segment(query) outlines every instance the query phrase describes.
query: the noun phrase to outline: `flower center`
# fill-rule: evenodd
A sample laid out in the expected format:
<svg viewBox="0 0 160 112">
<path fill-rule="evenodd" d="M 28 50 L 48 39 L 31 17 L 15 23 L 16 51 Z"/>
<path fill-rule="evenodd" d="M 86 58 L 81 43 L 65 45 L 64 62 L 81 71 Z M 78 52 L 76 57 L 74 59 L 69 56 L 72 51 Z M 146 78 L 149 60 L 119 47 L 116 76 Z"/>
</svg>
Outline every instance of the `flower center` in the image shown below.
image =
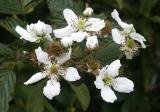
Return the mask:
<svg viewBox="0 0 160 112">
<path fill-rule="evenodd" d="M 80 17 L 75 23 L 75 27 L 79 30 L 84 30 L 86 26 L 86 19 Z"/>
<path fill-rule="evenodd" d="M 105 84 L 106 85 L 111 86 L 113 82 L 113 78 L 111 76 L 107 75 L 105 75 L 107 76 L 103 78 L 103 80 Z"/>
<path fill-rule="evenodd" d="M 51 74 L 55 74 L 58 73 L 58 67 L 57 66 L 53 64 L 49 69 L 49 71 Z"/>
<path fill-rule="evenodd" d="M 128 39 L 126 43 L 129 48 L 135 48 L 136 46 L 136 42 L 132 39 Z"/>
</svg>

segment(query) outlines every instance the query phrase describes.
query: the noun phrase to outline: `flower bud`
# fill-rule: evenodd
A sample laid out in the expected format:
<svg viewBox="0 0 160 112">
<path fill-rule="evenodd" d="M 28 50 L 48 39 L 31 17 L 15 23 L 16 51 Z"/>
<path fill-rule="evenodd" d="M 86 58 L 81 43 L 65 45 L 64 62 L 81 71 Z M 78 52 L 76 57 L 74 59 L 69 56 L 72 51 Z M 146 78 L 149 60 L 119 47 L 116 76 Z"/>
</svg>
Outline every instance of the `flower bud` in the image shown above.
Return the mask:
<svg viewBox="0 0 160 112">
<path fill-rule="evenodd" d="M 39 22 L 35 24 L 35 30 L 38 36 L 39 35 L 41 36 L 47 32 L 46 24 L 44 22 L 38 21 Z"/>
<path fill-rule="evenodd" d="M 23 51 L 23 53 L 24 55 L 30 53 L 27 51 Z"/>
<path fill-rule="evenodd" d="M 98 45 L 98 41 L 97 36 L 92 36 L 87 38 L 86 47 L 89 49 L 93 49 L 97 47 Z"/>
<path fill-rule="evenodd" d="M 91 7 L 87 7 L 83 12 L 83 15 L 86 16 L 91 16 L 93 12 L 93 9 Z"/>
</svg>

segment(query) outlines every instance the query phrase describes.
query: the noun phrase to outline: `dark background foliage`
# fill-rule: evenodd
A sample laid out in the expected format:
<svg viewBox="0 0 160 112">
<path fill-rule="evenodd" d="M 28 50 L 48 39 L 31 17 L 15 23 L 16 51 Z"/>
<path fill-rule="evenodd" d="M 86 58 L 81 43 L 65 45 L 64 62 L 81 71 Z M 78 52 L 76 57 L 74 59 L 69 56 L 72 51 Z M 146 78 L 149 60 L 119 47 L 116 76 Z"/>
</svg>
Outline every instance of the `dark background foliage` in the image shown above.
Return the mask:
<svg viewBox="0 0 160 112">
<path fill-rule="evenodd" d="M 160 25 L 160 0 L 0 0 L 0 71 L 0 112 L 75 112 L 82 112 L 84 111 L 91 112 L 160 112 L 160 31 L 159 33 Z M 110 16 L 111 11 L 116 8 L 120 13 L 121 18 L 128 23 L 133 23 L 137 31 L 138 32 L 144 35 L 147 40 L 147 49 L 142 49 L 139 56 L 138 56 L 132 60 L 127 60 L 122 57 L 123 67 L 123 71 L 126 76 L 134 81 L 135 85 L 135 91 L 130 94 L 122 94 L 116 93 L 118 100 L 113 104 L 105 103 L 100 96 L 99 91 L 94 87 L 93 82 L 95 79 L 90 75 L 86 75 L 83 71 L 81 72 L 82 80 L 76 83 L 68 83 L 62 80 L 61 82 L 62 88 L 61 94 L 51 101 L 47 100 L 42 94 L 42 90 L 47 80 L 45 80 L 30 86 L 24 86 L 23 82 L 27 80 L 31 75 L 39 70 L 36 66 L 34 66 L 30 60 L 30 54 L 23 55 L 23 50 L 30 52 L 39 46 L 19 39 L 19 37 L 15 31 L 15 26 L 20 25 L 25 27 L 28 24 L 36 22 L 40 20 L 52 25 L 53 28 L 59 28 L 64 26 L 65 24 L 62 14 L 63 8 L 71 8 L 79 15 L 85 7 L 85 2 L 88 2 L 89 4 L 95 11 L 96 16 L 103 17 L 110 21 L 113 21 Z M 97 59 L 98 59 L 106 64 L 117 58 L 117 47 L 112 41 L 106 48 L 96 54 Z"/>
</svg>

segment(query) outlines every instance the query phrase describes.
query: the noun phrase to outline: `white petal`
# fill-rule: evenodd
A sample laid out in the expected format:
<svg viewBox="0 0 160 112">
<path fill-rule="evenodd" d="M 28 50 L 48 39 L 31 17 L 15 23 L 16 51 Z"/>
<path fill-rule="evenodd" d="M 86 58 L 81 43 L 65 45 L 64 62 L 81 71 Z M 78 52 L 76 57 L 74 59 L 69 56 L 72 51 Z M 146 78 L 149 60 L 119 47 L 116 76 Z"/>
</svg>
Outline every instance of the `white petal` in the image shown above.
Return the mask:
<svg viewBox="0 0 160 112">
<path fill-rule="evenodd" d="M 146 44 L 145 46 L 144 41 L 146 41 L 146 40 L 143 36 L 139 34 L 134 32 L 135 33 L 130 33 L 129 36 L 133 39 L 141 43 L 142 48 L 146 48 Z"/>
<path fill-rule="evenodd" d="M 58 38 L 62 38 L 68 36 L 70 36 L 74 31 L 69 25 L 64 28 L 53 30 L 54 35 Z"/>
<path fill-rule="evenodd" d="M 35 27 L 34 29 L 35 25 L 35 24 L 32 23 L 32 24 L 26 26 L 26 28 L 29 33 L 34 32 Z"/>
<path fill-rule="evenodd" d="M 64 63 L 69 60 L 71 55 L 72 49 L 70 47 L 69 50 L 67 53 L 63 53 L 61 56 L 57 57 L 56 56 L 57 64 L 59 64 L 60 65 Z"/>
<path fill-rule="evenodd" d="M 72 40 L 78 42 L 82 42 L 85 38 L 87 34 L 86 32 L 75 32 L 77 33 L 73 33 L 71 36 Z"/>
<path fill-rule="evenodd" d="M 72 67 L 70 67 L 66 69 L 66 74 L 65 72 L 64 79 L 66 79 L 68 81 L 75 81 L 80 79 L 81 78 L 76 68 Z"/>
<path fill-rule="evenodd" d="M 133 24 L 128 24 L 128 26 L 123 27 L 121 26 L 124 30 L 125 33 L 128 34 L 134 31 L 135 31 Z"/>
<path fill-rule="evenodd" d="M 131 31 L 133 27 L 133 25 L 132 24 L 128 24 L 124 22 L 122 22 L 118 24 L 128 33 L 131 32 Z"/>
<path fill-rule="evenodd" d="M 107 69 L 108 65 L 106 65 L 106 66 L 102 68 L 99 72 L 99 76 L 100 75 L 103 77 L 105 77 L 103 76 L 107 74 Z"/>
<path fill-rule="evenodd" d="M 124 29 L 130 27 L 130 25 L 124 22 L 120 19 L 119 14 L 115 8 L 111 14 L 112 18 L 116 20 L 119 25 Z"/>
<path fill-rule="evenodd" d="M 73 24 L 74 21 L 78 19 L 78 18 L 74 12 L 70 9 L 66 8 L 68 9 L 64 9 L 63 14 L 65 19 L 68 24 L 69 25 Z"/>
<path fill-rule="evenodd" d="M 46 24 L 45 23 L 46 27 L 46 32 L 44 38 L 48 39 L 47 40 L 52 42 L 53 40 L 50 34 L 52 33 L 52 27 L 50 25 Z"/>
<path fill-rule="evenodd" d="M 41 72 L 37 72 L 39 73 L 34 74 L 29 80 L 24 83 L 26 85 L 28 85 L 36 82 L 46 77 L 46 74 Z"/>
<path fill-rule="evenodd" d="M 53 33 L 52 32 L 52 27 L 50 25 L 46 24 L 47 34 Z"/>
<path fill-rule="evenodd" d="M 64 47 L 68 47 L 72 45 L 73 41 L 71 37 L 63 37 L 61 40 L 61 42 Z"/>
<path fill-rule="evenodd" d="M 101 89 L 104 88 L 105 84 L 103 80 L 103 79 L 107 73 L 107 67 L 108 65 L 104 67 L 99 71 L 99 73 L 96 77 L 96 81 L 95 79 L 94 83 L 97 89 Z"/>
<path fill-rule="evenodd" d="M 115 84 L 114 82 L 113 87 L 116 91 L 124 93 L 129 93 L 133 91 L 134 89 L 134 83 L 130 80 L 128 78 L 122 77 L 117 77 L 115 80 Z"/>
<path fill-rule="evenodd" d="M 18 26 L 16 26 L 16 29 L 15 29 L 17 33 L 18 33 L 22 36 L 19 38 L 24 39 L 31 42 L 35 42 L 36 40 L 36 38 L 32 37 L 32 35 L 24 29 L 22 27 Z"/>
<path fill-rule="evenodd" d="M 107 71 L 108 75 L 113 76 L 111 77 L 116 77 L 119 73 L 119 69 L 121 66 L 120 60 L 116 60 L 114 61 L 108 66 Z"/>
<path fill-rule="evenodd" d="M 52 42 L 53 40 L 50 34 L 46 34 L 44 38 L 48 39 L 47 40 Z"/>
<path fill-rule="evenodd" d="M 112 35 L 113 39 L 117 44 L 121 44 L 125 42 L 125 38 L 120 32 L 117 28 L 113 28 L 115 29 L 112 29 Z"/>
<path fill-rule="evenodd" d="M 96 81 L 95 79 L 94 83 L 97 89 L 101 89 L 104 88 L 105 85 L 103 80 L 103 76 L 102 75 L 98 75 L 97 77 L 96 75 Z"/>
<path fill-rule="evenodd" d="M 60 83 L 54 80 L 50 81 L 52 80 L 49 80 L 48 79 L 47 84 L 43 89 L 43 94 L 50 100 L 54 99 L 52 98 L 54 97 L 58 95 L 59 95 L 60 91 Z"/>
<path fill-rule="evenodd" d="M 120 19 L 118 11 L 115 9 L 114 9 L 112 13 L 111 11 L 111 17 L 117 21 L 117 23 L 120 23 L 121 21 L 121 19 Z"/>
<path fill-rule="evenodd" d="M 98 18 L 89 18 L 86 23 L 86 27 L 87 26 L 85 30 L 88 31 L 99 31 L 105 27 L 105 23 L 104 20 L 102 20 Z"/>
<path fill-rule="evenodd" d="M 46 64 L 50 64 L 50 62 L 49 58 L 48 53 L 44 52 L 41 48 L 42 47 L 37 47 L 39 48 L 35 49 L 36 56 L 38 61 L 41 63 Z"/>
<path fill-rule="evenodd" d="M 97 36 L 92 36 L 87 38 L 86 47 L 92 49 L 96 48 L 98 45 L 98 41 Z"/>
<path fill-rule="evenodd" d="M 117 98 L 114 92 L 110 87 L 106 86 L 102 89 L 101 90 L 101 95 L 104 101 L 105 100 L 107 102 L 113 103 L 116 99 L 117 101 Z"/>
</svg>

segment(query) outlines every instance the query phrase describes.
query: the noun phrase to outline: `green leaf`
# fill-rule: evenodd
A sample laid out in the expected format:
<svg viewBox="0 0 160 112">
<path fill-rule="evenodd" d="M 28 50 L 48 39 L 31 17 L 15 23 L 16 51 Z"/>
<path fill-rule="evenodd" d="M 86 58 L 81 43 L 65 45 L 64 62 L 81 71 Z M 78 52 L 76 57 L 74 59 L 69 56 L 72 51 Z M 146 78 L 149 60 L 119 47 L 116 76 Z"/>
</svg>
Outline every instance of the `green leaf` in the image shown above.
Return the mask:
<svg viewBox="0 0 160 112">
<path fill-rule="evenodd" d="M 136 93 L 136 94 L 132 96 L 123 103 L 121 107 L 121 110 L 118 111 L 123 112 L 151 112 L 151 108 L 152 109 L 150 104 L 151 102 L 150 103 L 147 97 L 144 96 L 146 95 L 141 95 L 140 93 Z M 145 109 L 144 107 L 145 104 Z"/>
<path fill-rule="evenodd" d="M 152 21 L 156 23 L 160 24 L 160 16 L 154 16 L 150 18 L 151 20 Z"/>
<path fill-rule="evenodd" d="M 71 106 L 73 106 L 74 102 L 75 102 L 76 98 L 75 94 L 72 92 L 70 88 L 64 87 L 61 91 L 61 92 L 56 98 L 55 96 L 55 100 L 65 107 L 67 108 Z M 71 97 L 68 97 L 68 93 L 70 96 Z"/>
<path fill-rule="evenodd" d="M 90 103 L 90 94 L 88 89 L 86 85 L 84 84 L 79 85 L 81 86 L 75 86 L 71 84 L 70 85 L 72 89 L 75 93 L 77 97 L 77 98 L 79 101 L 81 105 L 83 110 L 86 111 Z"/>
<path fill-rule="evenodd" d="M 72 0 L 47 0 L 47 3 L 50 11 L 51 17 L 51 21 L 55 23 L 54 25 L 59 26 L 65 25 L 66 22 L 65 21 L 63 15 L 63 11 L 65 8 L 69 8 L 73 10 L 75 13 L 79 13 L 82 12 L 82 11 L 84 4 L 82 0 L 76 0 L 78 1 Z"/>
<path fill-rule="evenodd" d="M 27 24 L 23 21 L 17 18 L 18 19 L 15 19 L 11 17 L 6 17 L 5 19 L 1 19 L 0 22 L 0 26 L 1 26 L 7 30 L 8 31 L 15 36 L 19 37 L 18 36 L 18 35 L 15 30 L 15 29 L 17 25 L 24 26 Z"/>
<path fill-rule="evenodd" d="M 11 101 L 15 85 L 16 81 L 16 76 L 14 72 L 10 71 L 3 71 L 5 72 L 0 72 L 0 112 L 8 112 L 9 106 L 9 102 Z"/>
<path fill-rule="evenodd" d="M 44 98 L 44 103 L 45 107 L 48 111 L 49 112 L 59 112 L 45 99 Z"/>
<path fill-rule="evenodd" d="M 33 87 L 28 97 L 27 102 L 27 112 L 43 112 L 44 110 L 44 105 L 43 101 L 44 99 L 42 89 L 44 86 L 44 81 L 43 81 L 39 83 Z"/>
<path fill-rule="evenodd" d="M 26 112 L 25 109 L 20 107 L 16 105 L 10 104 L 9 109 L 9 111 L 7 112 Z"/>
<path fill-rule="evenodd" d="M 9 47 L 1 43 L 0 44 L 0 55 L 11 55 L 13 52 Z"/>
<path fill-rule="evenodd" d="M 26 14 L 31 12 L 42 0 L 0 0 L 0 13 L 11 14 Z"/>
<path fill-rule="evenodd" d="M 95 53 L 95 58 L 100 61 L 103 65 L 105 65 L 109 63 L 110 63 L 116 59 L 118 59 L 120 55 L 121 51 L 119 49 L 119 45 L 117 45 L 117 44 L 113 42 L 114 43 L 111 43 L 105 47 L 101 49 L 96 52 Z"/>
<path fill-rule="evenodd" d="M 124 0 L 116 0 L 120 9 L 122 9 L 124 6 Z"/>
<path fill-rule="evenodd" d="M 151 62 L 147 60 L 150 58 L 149 55 L 145 55 L 148 54 L 149 54 L 149 52 L 147 53 L 147 49 L 145 52 L 146 54 L 144 54 L 144 51 L 143 53 L 142 51 L 141 56 L 142 70 L 143 78 L 144 89 L 146 93 L 150 88 L 150 87 L 152 84 L 151 85 L 152 80 L 151 80 L 153 76 L 152 77 L 152 72 L 153 70 L 151 64 Z"/>
<path fill-rule="evenodd" d="M 140 24 L 141 30 L 144 36 L 149 44 L 150 45 L 154 43 L 154 36 L 155 32 L 154 34 L 154 29 L 152 28 L 151 23 L 150 23 L 147 21 L 143 20 L 142 22 L 141 20 L 141 26 Z"/>
<path fill-rule="evenodd" d="M 144 16 L 149 16 L 149 15 L 151 11 L 155 6 L 159 0 L 149 0 L 151 1 L 145 0 L 141 0 L 140 3 L 140 10 L 141 14 L 146 15 Z"/>
</svg>

